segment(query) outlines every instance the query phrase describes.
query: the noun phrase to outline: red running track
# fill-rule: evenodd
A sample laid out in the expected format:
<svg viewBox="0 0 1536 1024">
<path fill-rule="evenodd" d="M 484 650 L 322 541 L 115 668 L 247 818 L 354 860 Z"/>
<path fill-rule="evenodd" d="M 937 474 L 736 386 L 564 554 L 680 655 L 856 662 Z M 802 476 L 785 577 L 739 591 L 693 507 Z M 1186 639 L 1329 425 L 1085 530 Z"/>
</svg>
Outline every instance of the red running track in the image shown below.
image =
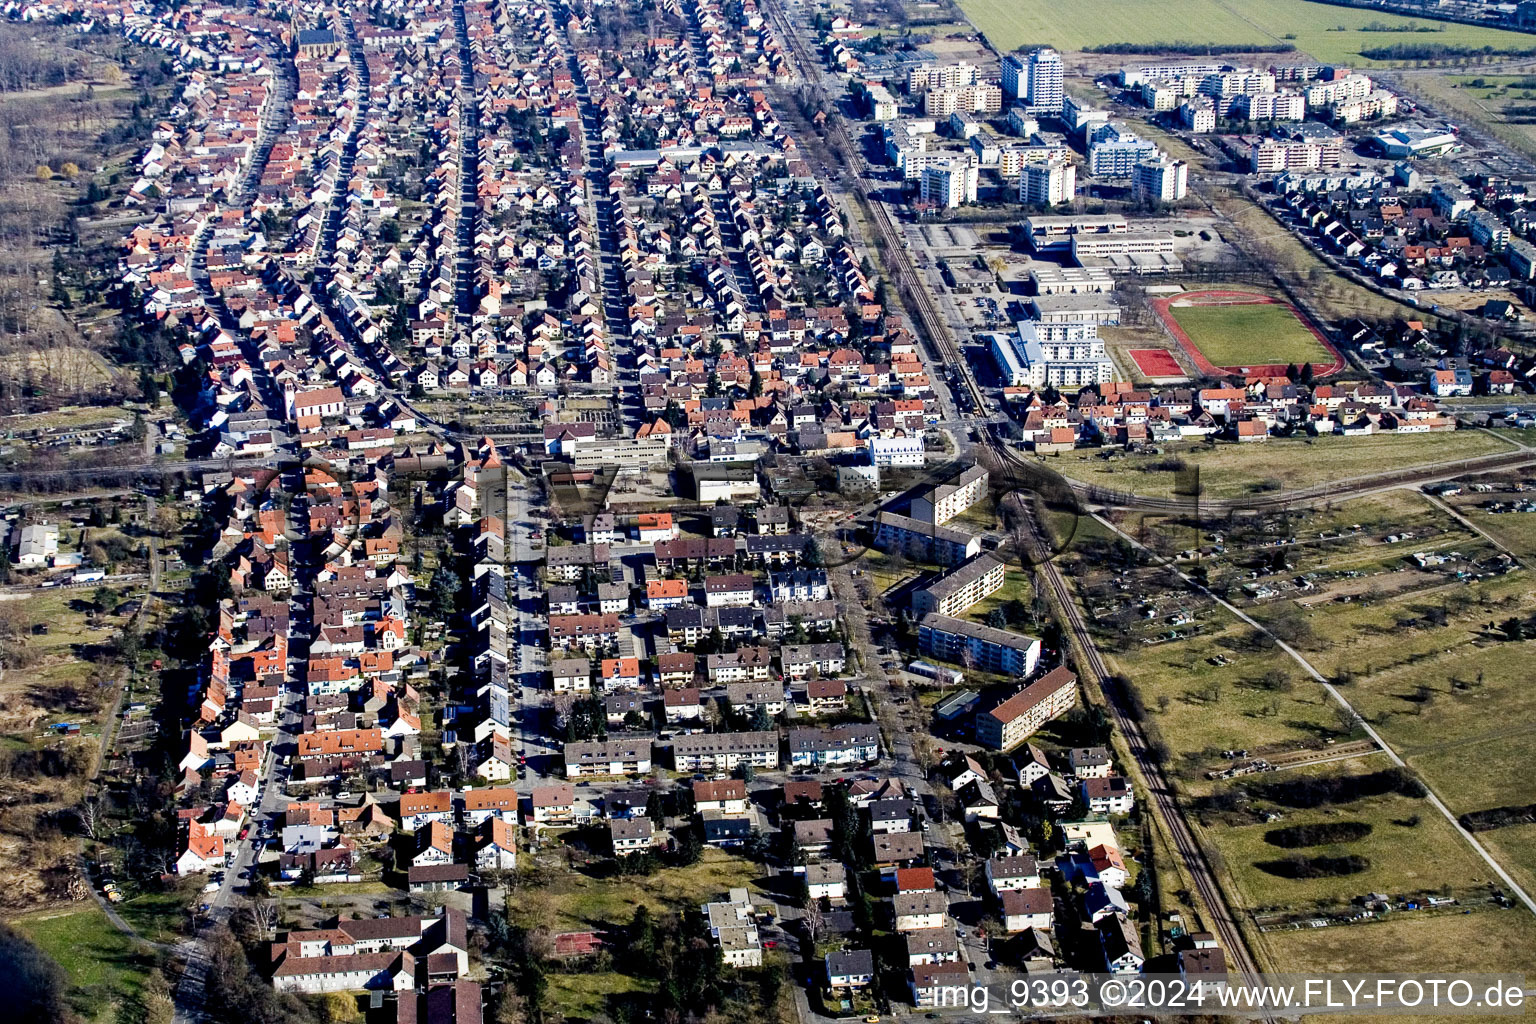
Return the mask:
<svg viewBox="0 0 1536 1024">
<path fill-rule="evenodd" d="M 1199 371 L 1209 376 L 1284 376 L 1287 364 L 1261 364 L 1221 367 L 1213 365 L 1173 317 L 1170 308 L 1176 303 L 1187 305 L 1284 305 L 1298 321 L 1310 331 L 1334 360 L 1329 366 L 1321 367 L 1314 364 L 1314 378 L 1323 378 L 1339 372 L 1346 366 L 1343 356 L 1335 346 L 1311 320 L 1292 305 L 1266 295 L 1236 291 L 1209 290 L 1194 292 L 1184 292 L 1153 300 L 1151 304 L 1164 324 Z"/>
</svg>

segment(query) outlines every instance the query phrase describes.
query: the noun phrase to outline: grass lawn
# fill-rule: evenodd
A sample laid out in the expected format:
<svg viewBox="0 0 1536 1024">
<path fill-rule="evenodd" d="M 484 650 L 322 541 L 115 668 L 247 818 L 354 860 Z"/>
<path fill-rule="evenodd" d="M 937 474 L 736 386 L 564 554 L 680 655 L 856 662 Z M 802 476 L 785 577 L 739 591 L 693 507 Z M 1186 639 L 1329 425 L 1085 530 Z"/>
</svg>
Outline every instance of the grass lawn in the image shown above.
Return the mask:
<svg viewBox="0 0 1536 1024">
<path fill-rule="evenodd" d="M 1536 919 L 1523 908 L 1474 912 L 1462 915 L 1415 916 L 1411 913 L 1395 914 L 1381 921 L 1360 925 L 1268 932 L 1264 938 L 1278 970 L 1340 972 L 1379 971 L 1385 963 L 1395 972 L 1430 972 L 1452 970 L 1462 972 L 1528 970 L 1536 963 Z"/>
<path fill-rule="evenodd" d="M 44 413 L 31 413 L 24 415 L 0 417 L 0 435 L 15 431 L 25 431 L 80 427 L 123 419 L 132 420 L 134 412 L 119 406 L 73 406 Z"/>
<path fill-rule="evenodd" d="M 1426 596 L 1411 592 L 1368 603 L 1314 605 L 1300 614 L 1312 634 L 1298 643 L 1304 655 L 1320 672 L 1331 677 L 1346 669 L 1356 674 L 1355 688 L 1362 686 L 1361 680 L 1400 666 L 1419 664 L 1438 675 L 1442 689 L 1456 666 L 1448 664 L 1428 665 L 1429 659 L 1441 658 L 1453 650 L 1469 654 L 1480 648 L 1469 646 L 1482 643 L 1480 633 L 1490 620 L 1506 619 L 1519 608 L 1528 609 L 1536 596 L 1536 583 L 1527 572 L 1518 572 L 1500 578 L 1450 586 Z M 1249 609 L 1250 614 L 1263 621 L 1282 614 L 1289 617 L 1296 608 L 1277 603 Z M 1405 619 L 1444 610 L 1447 625 L 1432 626 L 1423 621 L 1409 627 Z"/>
<path fill-rule="evenodd" d="M 90 1019 L 104 1021 L 117 1019 L 116 1008 L 118 1003 L 137 994 L 150 967 L 149 960 L 134 951 L 134 940 L 115 929 L 101 910 L 93 904 L 88 908 L 64 914 L 26 917 L 13 921 L 14 926 L 47 953 L 63 967 L 76 991 L 71 993 L 71 1001 Z"/>
<path fill-rule="evenodd" d="M 576 974 L 547 974 L 550 998 L 567 1018 L 592 1018 L 607 1014 L 609 998 L 615 995 L 634 992 L 654 992 L 654 982 L 648 979 L 639 979 L 613 971 Z"/>
<path fill-rule="evenodd" d="M 1476 833 L 1477 839 L 1528 893 L 1536 888 L 1536 824 L 1525 824 Z"/>
<path fill-rule="evenodd" d="M 1172 768 L 1198 790 L 1206 787 L 1204 771 L 1218 762 L 1221 749 L 1246 748 L 1258 753 L 1267 749 L 1292 749 L 1332 736 L 1342 736 L 1337 715 L 1321 686 L 1310 680 L 1280 650 L 1260 651 L 1247 649 L 1241 642 L 1251 631 L 1225 612 L 1214 610 L 1202 614 L 1198 621 L 1208 632 L 1188 638 L 1150 646 L 1138 644 L 1126 652 L 1107 655 L 1113 670 L 1127 674 L 1141 695 L 1151 720 L 1173 751 Z M 1273 669 L 1285 672 L 1292 685 L 1286 692 L 1261 688 L 1256 682 Z M 1210 659 L 1224 656 L 1231 663 L 1212 666 Z"/>
<path fill-rule="evenodd" d="M 276 898 L 284 900 L 306 900 L 331 896 L 383 895 L 399 893 L 398 889 L 388 885 L 381 881 L 363 881 L 354 883 L 328 883 L 321 885 L 307 886 L 293 885 L 274 890 Z"/>
<path fill-rule="evenodd" d="M 1416 20 L 1378 11 L 1340 8 L 1296 0 L 1085 0 L 1072 4 L 1053 3 L 1048 0 L 959 0 L 960 8 L 1000 51 L 1027 45 L 1050 45 L 1069 51 L 1111 43 L 1147 43 L 1185 41 L 1232 46 L 1290 43 L 1321 61 L 1371 65 L 1359 51 L 1399 43 L 1431 43 L 1466 46 L 1489 46 L 1523 50 L 1533 46 L 1529 35 L 1448 23 L 1417 21 L 1444 31 L 1421 33 L 1359 31 L 1366 24 L 1403 25 Z M 1295 59 L 1296 54 L 1281 54 L 1276 59 Z"/>
<path fill-rule="evenodd" d="M 544 927 L 554 932 L 596 930 L 629 925 L 639 904 L 650 906 L 654 917 L 674 914 L 726 896 L 730 888 L 745 887 L 760 892 L 756 883 L 762 872 L 760 865 L 709 847 L 698 863 L 686 868 L 663 868 L 651 876 L 595 879 L 575 871 L 554 870 L 547 885 L 517 889 L 509 894 L 508 913 L 513 924 Z M 612 970 L 577 974 L 549 973 L 550 996 L 568 1018 L 591 1018 L 607 1014 L 609 997 L 626 993 L 654 991 L 654 982 Z"/>
<path fill-rule="evenodd" d="M 1536 692 L 1529 687 L 1528 660 L 1536 655 L 1536 641 L 1508 642 L 1485 636 L 1486 623 L 1529 611 L 1536 602 L 1536 580 L 1524 572 L 1420 596 L 1407 595 L 1370 604 L 1322 605 L 1302 614 L 1313 635 L 1302 645 L 1303 654 L 1326 675 L 1349 669 L 1354 677 L 1342 690 L 1348 700 L 1456 814 L 1497 806 L 1536 803 L 1536 781 L 1525 768 L 1536 753 Z M 1536 856 L 1515 838 L 1533 829 L 1521 828 L 1481 834 L 1491 852 L 1524 877 L 1532 880 Z M 1448 617 L 1445 626 L 1426 625 L 1421 616 L 1437 609 Z M 1261 618 L 1274 612 L 1274 605 L 1255 612 Z"/>
<path fill-rule="evenodd" d="M 1458 504 L 1453 506 L 1472 523 L 1519 555 L 1536 555 L 1536 514 L 1523 512 L 1491 514 L 1477 507 L 1475 502 Z"/>
<path fill-rule="evenodd" d="M 1230 528 L 1223 535 L 1227 551 L 1204 560 L 1212 579 L 1230 580 L 1244 576 L 1255 560 L 1273 552 L 1272 543 L 1277 535 L 1293 539 L 1284 547 L 1285 560 L 1294 572 L 1324 573 L 1364 572 L 1375 578 L 1370 584 L 1320 579 L 1309 602 L 1331 591 L 1335 586 L 1384 595 L 1407 589 L 1419 590 L 1441 586 L 1439 577 L 1410 566 L 1409 555 L 1420 550 L 1492 551 L 1488 543 L 1413 491 L 1394 490 L 1347 502 L 1329 509 L 1313 509 L 1258 521 L 1260 526 Z M 1180 545 L 1190 544 L 1187 524 L 1180 529 L 1164 526 L 1164 532 Z M 1410 540 L 1388 543 L 1384 538 L 1406 532 L 1413 534 Z"/>
<path fill-rule="evenodd" d="M 30 734 L 41 725 L 60 720 L 77 720 L 85 731 L 94 732 L 99 726 L 98 715 L 82 712 L 87 700 L 107 696 L 107 689 L 95 689 L 93 684 L 109 682 L 121 668 L 112 664 L 94 664 L 77 657 L 76 645 L 87 647 L 106 644 L 126 620 L 118 616 L 104 615 L 89 621 L 80 606 L 92 599 L 89 591 L 63 592 L 56 590 L 30 594 L 24 601 L 8 602 L 7 614 L 13 615 L 17 638 L 10 641 L 24 647 L 34 658 L 26 667 L 8 670 L 0 684 L 0 730 Z M 71 712 L 62 703 L 70 698 L 54 688 L 61 686 L 80 687 L 86 694 Z M 42 635 L 31 632 L 35 624 L 47 624 L 48 632 Z"/>
<path fill-rule="evenodd" d="M 1021 571 L 1011 566 L 1005 570 L 1004 583 L 997 591 L 973 605 L 964 613 L 964 617 L 969 618 L 977 622 L 985 623 L 987 617 L 994 609 L 1005 608 L 1010 602 L 1017 601 L 1028 607 L 1032 597 L 1032 591 L 1027 576 Z"/>
<path fill-rule="evenodd" d="M 1387 472 L 1510 450 L 1502 440 L 1482 432 L 1459 431 L 1450 433 L 1275 439 L 1264 443 L 1170 446 L 1170 453 L 1201 470 L 1201 487 L 1208 497 L 1235 497 L 1263 491 L 1307 488 Z M 1176 476 L 1164 467 L 1167 456 L 1136 456 L 1116 453 L 1106 459 L 1100 453 L 1106 450 L 1081 449 L 1045 459 L 1045 466 L 1071 479 L 1158 498 L 1173 496 Z"/>
<path fill-rule="evenodd" d="M 515 891 L 507 909 L 515 923 L 546 926 L 557 932 L 597 929 L 631 922 L 635 907 L 644 903 L 656 913 L 675 912 L 726 896 L 731 887 L 753 886 L 762 868 L 742 858 L 709 847 L 696 865 L 685 868 L 665 867 L 653 875 L 598 879 L 573 871 L 559 871 L 547 887 Z"/>
<path fill-rule="evenodd" d="M 1332 362 L 1332 357 L 1311 332 L 1288 307 L 1280 304 L 1251 304 L 1226 306 L 1171 306 L 1168 312 L 1211 363 L 1219 367 L 1267 364 L 1312 364 L 1325 367 Z"/>
<path fill-rule="evenodd" d="M 1536 643 L 1495 643 L 1454 648 L 1450 652 L 1380 672 L 1349 687 L 1347 697 L 1458 814 L 1493 806 L 1536 802 L 1536 782 L 1523 767 L 1536 752 L 1536 693 L 1529 685 L 1528 661 L 1536 652 Z M 1468 688 L 1454 688 L 1452 679 L 1468 684 Z"/>
<path fill-rule="evenodd" d="M 180 929 L 186 920 L 190 897 L 174 892 L 146 893 L 126 900 L 116 908 L 125 921 L 147 940 L 163 943 L 175 943 L 183 937 Z"/>
<path fill-rule="evenodd" d="M 1487 741 L 1445 746 L 1401 755 L 1441 797 L 1453 813 L 1460 814 L 1489 807 L 1536 802 L 1536 783 L 1531 778 L 1525 761 L 1536 748 L 1536 725 L 1508 732 L 1499 731 Z M 1393 742 L 1390 729 L 1384 736 Z M 1522 761 L 1507 760 L 1518 756 Z"/>
<path fill-rule="evenodd" d="M 930 573 L 936 576 L 944 571 L 942 567 L 913 562 L 904 558 L 894 560 L 887 554 L 870 547 L 862 551 L 854 564 L 871 577 L 874 594 L 879 595 L 884 594 L 925 573 Z"/>
</svg>

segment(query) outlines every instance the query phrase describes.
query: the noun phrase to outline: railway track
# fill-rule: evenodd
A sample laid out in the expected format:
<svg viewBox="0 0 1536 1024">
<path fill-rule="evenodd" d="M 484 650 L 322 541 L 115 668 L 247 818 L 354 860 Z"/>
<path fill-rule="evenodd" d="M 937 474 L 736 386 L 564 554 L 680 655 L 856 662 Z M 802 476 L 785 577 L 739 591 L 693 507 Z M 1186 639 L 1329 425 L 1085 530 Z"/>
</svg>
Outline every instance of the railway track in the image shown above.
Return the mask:
<svg viewBox="0 0 1536 1024">
<path fill-rule="evenodd" d="M 1164 824 L 1169 840 L 1185 867 L 1206 910 L 1208 922 L 1227 955 L 1232 969 L 1241 974 L 1245 982 L 1258 982 L 1261 970 L 1223 893 L 1209 861 L 1179 808 L 1177 797 L 1152 753 L 1139 723 L 1125 711 L 1124 699 L 1096 646 L 1087 625 L 1043 539 L 1041 526 L 1027 510 L 1023 518 L 1028 525 L 1028 543 L 1035 548 L 1028 557 L 1051 593 L 1079 654 L 1079 673 L 1089 677 L 1099 691 L 1115 725 L 1122 736 L 1145 781 L 1145 797 L 1150 798 Z M 984 460 L 999 470 L 1009 463 L 1024 462 L 1010 449 L 990 437 L 982 449 Z"/>
<path fill-rule="evenodd" d="M 1213 513 L 1232 511 L 1263 511 L 1303 507 L 1357 496 L 1373 490 L 1419 485 L 1447 480 L 1466 475 L 1496 472 L 1536 464 L 1536 450 L 1523 449 L 1420 467 L 1413 470 L 1388 472 L 1301 489 L 1228 499 L 1201 498 L 1198 502 L 1198 511 Z M 1193 496 L 1162 498 L 1106 488 L 1099 485 L 1067 480 L 1069 484 L 1082 500 L 1105 507 L 1176 513 L 1188 513 L 1196 510 L 1197 504 Z M 1011 461 L 1028 464 L 1010 450 Z"/>
<path fill-rule="evenodd" d="M 1159 765 L 1153 759 L 1141 727 L 1128 714 L 1082 616 L 1048 550 L 1038 523 L 1027 514 L 1030 563 L 1034 564 L 1054 597 L 1082 659 L 1080 670 L 1092 677 L 1146 782 L 1148 794 L 1164 823 L 1168 836 L 1191 878 L 1211 924 L 1234 969 L 1250 982 L 1259 979 L 1259 965 L 1239 927 L 1204 852 L 1181 813 L 1177 800 Z M 853 176 L 853 194 L 866 211 L 883 244 L 880 256 L 909 314 L 936 354 L 958 372 L 978 411 L 985 409 L 984 396 L 933 297 L 913 267 L 900 233 L 883 204 L 870 198 L 859 171 L 862 164 L 838 117 L 827 120 L 826 137 Z M 768 5 L 804 77 L 816 66 L 777 3 Z M 978 459 L 999 470 L 1006 464 L 1027 465 L 1017 454 L 987 434 L 977 448 Z M 1187 504 L 1170 502 L 1182 510 Z"/>
</svg>

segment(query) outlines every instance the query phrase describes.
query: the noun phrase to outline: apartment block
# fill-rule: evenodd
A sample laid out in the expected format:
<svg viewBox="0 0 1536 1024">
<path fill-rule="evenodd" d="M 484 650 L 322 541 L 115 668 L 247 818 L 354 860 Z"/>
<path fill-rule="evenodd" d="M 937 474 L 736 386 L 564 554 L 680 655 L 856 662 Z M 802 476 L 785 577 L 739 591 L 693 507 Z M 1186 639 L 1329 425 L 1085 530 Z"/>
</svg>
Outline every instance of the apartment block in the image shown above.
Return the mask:
<svg viewBox="0 0 1536 1024">
<path fill-rule="evenodd" d="M 919 645 L 924 653 L 949 661 L 989 671 L 1021 676 L 1032 673 L 1038 661 L 1041 647 L 1040 639 L 937 613 L 928 613 L 919 622 Z"/>
<path fill-rule="evenodd" d="M 1006 572 L 1004 563 L 991 554 L 983 554 L 951 571 L 929 586 L 914 593 L 912 600 L 913 611 L 920 616 L 934 612 L 948 616 L 957 616 L 972 605 L 1000 589 L 1005 581 Z"/>
<path fill-rule="evenodd" d="M 1048 722 L 1075 707 L 1077 696 L 1076 675 L 1064 667 L 1058 667 L 1028 685 L 1018 693 L 991 710 L 978 715 L 974 724 L 977 741 L 998 750 L 1009 750 L 1021 743 Z"/>
</svg>

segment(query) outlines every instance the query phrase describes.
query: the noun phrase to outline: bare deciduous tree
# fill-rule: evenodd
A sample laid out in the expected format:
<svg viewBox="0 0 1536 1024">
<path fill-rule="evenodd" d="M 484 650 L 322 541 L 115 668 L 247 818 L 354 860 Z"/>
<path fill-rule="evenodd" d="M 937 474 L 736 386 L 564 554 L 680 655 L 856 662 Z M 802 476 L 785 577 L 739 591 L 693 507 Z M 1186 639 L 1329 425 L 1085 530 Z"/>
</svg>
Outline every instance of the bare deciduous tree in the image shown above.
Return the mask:
<svg viewBox="0 0 1536 1024">
<path fill-rule="evenodd" d="M 816 898 L 808 899 L 802 921 L 809 940 L 814 947 L 820 940 L 825 929 L 825 921 L 820 900 Z"/>
</svg>

